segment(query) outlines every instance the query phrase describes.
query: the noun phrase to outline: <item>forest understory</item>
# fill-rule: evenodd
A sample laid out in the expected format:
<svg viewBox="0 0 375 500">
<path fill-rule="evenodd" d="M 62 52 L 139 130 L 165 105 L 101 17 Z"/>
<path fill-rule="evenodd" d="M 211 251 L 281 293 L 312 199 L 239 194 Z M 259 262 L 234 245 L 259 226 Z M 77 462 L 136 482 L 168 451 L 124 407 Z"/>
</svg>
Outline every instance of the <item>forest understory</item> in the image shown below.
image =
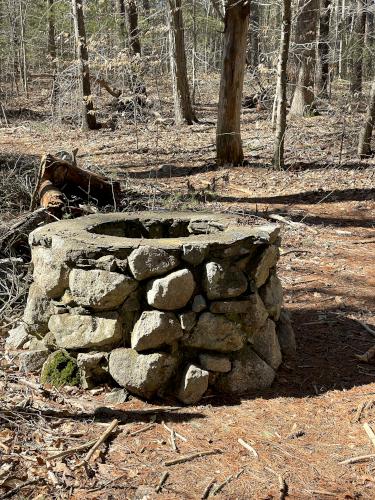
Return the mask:
<svg viewBox="0 0 375 500">
<path fill-rule="evenodd" d="M 118 128 L 84 132 L 69 123 L 60 123 L 49 118 L 49 85 L 35 85 L 28 101 L 13 101 L 11 109 L 5 109 L 9 126 L 3 122 L 0 134 L 0 184 L 5 196 L 0 202 L 0 221 L 3 230 L 28 209 L 36 171 L 42 154 L 78 148 L 78 165 L 120 181 L 126 194 L 119 210 L 190 210 L 236 214 L 245 225 L 278 220 L 282 228 L 282 253 L 278 269 L 285 293 L 285 307 L 291 312 L 297 339 L 297 360 L 284 365 L 271 389 L 262 396 L 238 399 L 209 396 L 198 407 L 177 407 L 175 401 L 147 403 L 133 398 L 126 403 L 114 405 L 107 402 L 108 386 L 86 392 L 78 388 L 42 389 L 36 377 L 25 377 L 17 371 L 16 360 L 0 351 L 0 416 L 5 423 L 0 430 L 0 448 L 8 460 L 0 464 L 0 498 L 25 498 L 120 499 L 124 498 L 201 499 L 208 484 L 215 480 L 216 497 L 226 499 L 290 499 L 372 499 L 375 495 L 375 462 L 342 464 L 348 458 L 375 454 L 374 447 L 362 424 L 375 425 L 375 365 L 356 358 L 374 345 L 374 196 L 375 160 L 356 161 L 358 131 L 364 118 L 362 105 L 346 99 L 345 82 L 337 82 L 330 105 L 321 103 L 319 116 L 293 119 L 288 125 L 285 154 L 286 170 L 278 171 L 271 168 L 273 133 L 269 118 L 270 110 L 243 110 L 241 127 L 246 164 L 236 168 L 218 168 L 215 162 L 215 123 L 218 80 L 213 78 L 201 85 L 196 110 L 200 123 L 190 126 L 175 127 L 169 123 L 172 116 L 170 95 L 162 96 L 158 110 L 164 119 L 133 123 L 119 119 Z M 78 467 L 87 449 L 60 459 L 51 459 L 52 453 L 96 440 L 115 417 L 121 423 L 87 467 Z M 3 336 L 22 309 L 22 299 L 3 318 Z M 202 451 L 214 453 L 166 467 L 164 462 Z M 107 110 L 100 120 L 110 119 L 108 98 L 103 94 L 96 107 Z M 154 492 L 164 472 L 170 473 L 158 493 Z M 243 439 L 254 451 L 242 447 L 238 440 Z M 149 94 L 157 94 L 150 81 Z"/>
</svg>

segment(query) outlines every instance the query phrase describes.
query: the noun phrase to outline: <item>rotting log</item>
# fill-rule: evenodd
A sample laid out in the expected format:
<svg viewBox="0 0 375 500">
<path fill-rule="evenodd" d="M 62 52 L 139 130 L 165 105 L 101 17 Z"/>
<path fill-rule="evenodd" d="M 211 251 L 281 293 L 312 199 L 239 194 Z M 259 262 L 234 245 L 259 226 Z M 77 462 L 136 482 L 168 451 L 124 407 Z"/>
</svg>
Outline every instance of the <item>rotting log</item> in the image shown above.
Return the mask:
<svg viewBox="0 0 375 500">
<path fill-rule="evenodd" d="M 66 197 L 75 196 L 88 201 L 94 201 L 98 206 L 113 205 L 116 207 L 121 193 L 119 182 L 113 182 L 109 179 L 98 174 L 79 168 L 74 161 L 70 161 L 50 154 L 45 154 L 42 158 L 40 166 L 36 188 L 34 192 L 31 205 L 31 209 L 35 209 L 38 199 L 41 206 L 57 217 L 60 217 L 65 204 Z"/>
</svg>

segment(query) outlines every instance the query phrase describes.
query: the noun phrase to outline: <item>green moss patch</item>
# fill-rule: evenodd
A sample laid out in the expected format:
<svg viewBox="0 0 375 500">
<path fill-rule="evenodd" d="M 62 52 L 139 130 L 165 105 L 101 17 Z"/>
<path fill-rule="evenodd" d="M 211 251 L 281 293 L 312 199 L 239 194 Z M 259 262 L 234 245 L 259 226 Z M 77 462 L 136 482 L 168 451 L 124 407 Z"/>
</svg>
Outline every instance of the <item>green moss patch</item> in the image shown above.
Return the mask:
<svg viewBox="0 0 375 500">
<path fill-rule="evenodd" d="M 76 360 L 68 354 L 68 352 L 64 350 L 59 350 L 51 354 L 44 363 L 41 374 L 41 383 L 47 383 L 57 387 L 66 386 L 64 385 L 74 386 L 79 385 L 80 380 L 79 371 Z"/>
</svg>

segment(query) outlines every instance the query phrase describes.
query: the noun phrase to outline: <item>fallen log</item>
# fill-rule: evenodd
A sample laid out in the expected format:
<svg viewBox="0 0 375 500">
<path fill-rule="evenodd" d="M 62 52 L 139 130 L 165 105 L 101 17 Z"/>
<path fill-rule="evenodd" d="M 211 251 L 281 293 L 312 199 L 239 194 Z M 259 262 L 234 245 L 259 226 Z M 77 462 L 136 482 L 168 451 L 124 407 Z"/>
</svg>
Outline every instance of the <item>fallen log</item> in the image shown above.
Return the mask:
<svg viewBox="0 0 375 500">
<path fill-rule="evenodd" d="M 76 150 L 70 159 L 66 159 L 69 155 L 59 155 L 64 157 L 63 158 L 49 154 L 44 155 L 41 161 L 36 188 L 32 198 L 31 207 L 32 211 L 36 206 L 38 199 L 41 206 L 57 217 L 61 217 L 62 211 L 65 205 L 65 200 L 73 195 L 87 202 L 93 201 L 98 206 L 112 205 L 117 206 L 121 192 L 119 183 L 100 175 L 80 168 L 76 164 L 75 158 Z"/>
</svg>

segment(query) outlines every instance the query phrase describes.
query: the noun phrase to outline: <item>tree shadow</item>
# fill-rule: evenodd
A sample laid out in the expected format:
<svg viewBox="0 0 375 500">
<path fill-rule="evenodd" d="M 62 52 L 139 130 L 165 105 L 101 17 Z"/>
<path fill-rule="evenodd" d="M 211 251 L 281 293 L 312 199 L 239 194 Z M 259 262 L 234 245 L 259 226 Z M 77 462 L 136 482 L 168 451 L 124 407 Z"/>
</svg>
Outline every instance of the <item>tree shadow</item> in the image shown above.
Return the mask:
<svg viewBox="0 0 375 500">
<path fill-rule="evenodd" d="M 359 386 L 366 385 L 373 382 L 375 378 L 375 363 L 362 363 L 355 358 L 355 354 L 362 354 L 375 344 L 375 339 L 357 322 L 345 316 L 340 307 L 328 309 L 292 310 L 291 314 L 297 342 L 297 354 L 295 359 L 284 362 L 278 371 L 276 378 L 271 388 L 258 392 L 254 392 L 242 397 L 238 397 L 215 395 L 205 403 L 213 406 L 230 405 L 238 405 L 241 401 L 258 398 L 269 399 L 284 397 L 302 398 L 307 397 L 315 397 L 333 390 L 346 390 Z M 356 310 L 352 308 L 346 315 Z"/>
</svg>

